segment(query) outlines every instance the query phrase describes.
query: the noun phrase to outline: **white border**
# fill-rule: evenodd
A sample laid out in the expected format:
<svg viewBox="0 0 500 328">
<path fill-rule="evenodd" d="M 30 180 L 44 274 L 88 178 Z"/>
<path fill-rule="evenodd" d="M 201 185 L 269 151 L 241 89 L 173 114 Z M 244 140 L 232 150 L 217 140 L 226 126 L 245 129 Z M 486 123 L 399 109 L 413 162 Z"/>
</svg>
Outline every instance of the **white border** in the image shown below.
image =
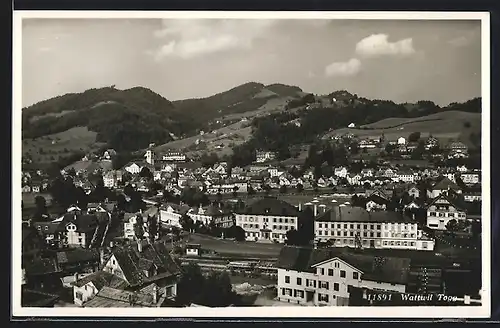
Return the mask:
<svg viewBox="0 0 500 328">
<path fill-rule="evenodd" d="M 303 317 L 322 318 L 374 318 L 378 317 L 389 318 L 489 318 L 491 309 L 490 244 L 491 218 L 490 187 L 490 21 L 488 12 L 308 12 L 258 12 L 168 11 L 164 12 L 118 11 L 14 11 L 13 18 L 13 121 L 12 160 L 12 206 L 13 210 L 12 239 L 12 316 L 28 317 L 153 317 L 188 318 L 247 317 L 264 318 L 268 317 L 285 318 L 299 318 Z M 482 280 L 484 288 L 481 307 L 468 307 L 464 306 L 450 307 L 293 307 L 211 308 L 164 308 L 160 309 L 140 308 L 115 309 L 103 308 L 23 308 L 20 301 L 21 285 L 21 227 L 19 220 L 21 216 L 21 149 L 22 67 L 22 22 L 23 18 L 161 18 L 199 18 L 268 19 L 349 19 L 378 20 L 481 20 L 482 39 L 482 163 L 482 194 L 486 196 L 482 202 L 482 231 L 484 231 L 482 242 Z"/>
</svg>

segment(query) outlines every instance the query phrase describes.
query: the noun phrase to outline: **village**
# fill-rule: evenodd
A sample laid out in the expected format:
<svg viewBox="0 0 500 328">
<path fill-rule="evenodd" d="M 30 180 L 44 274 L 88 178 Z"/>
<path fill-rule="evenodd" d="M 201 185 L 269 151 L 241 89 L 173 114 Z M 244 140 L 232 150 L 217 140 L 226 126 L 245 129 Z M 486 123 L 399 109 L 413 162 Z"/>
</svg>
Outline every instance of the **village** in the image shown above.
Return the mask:
<svg viewBox="0 0 500 328">
<path fill-rule="evenodd" d="M 157 152 L 153 143 L 136 158 L 118 168 L 114 161 L 119 153 L 112 149 L 86 155 L 80 160 L 61 169 L 57 176 L 50 176 L 41 169 L 23 170 L 22 182 L 23 202 L 22 254 L 23 275 L 22 304 L 27 307 L 178 307 L 201 306 L 375 306 L 416 304 L 396 295 L 411 294 L 421 305 L 481 305 L 481 166 L 469 160 L 469 147 L 458 140 L 444 141 L 418 134 L 386 141 L 384 136 L 361 137 L 351 134 L 323 137 L 325 143 L 348 145 L 345 165 L 304 166 L 314 153 L 310 151 L 307 158 L 279 161 L 274 151 L 257 150 L 252 164 L 240 168 L 222 160 L 206 161 L 191 157 L 181 149 Z M 358 156 L 375 150 L 386 154 L 368 159 Z M 453 297 L 454 302 L 443 301 L 443 297 L 416 297 L 431 294 Z M 377 293 L 388 295 L 383 299 L 370 297 Z"/>
</svg>

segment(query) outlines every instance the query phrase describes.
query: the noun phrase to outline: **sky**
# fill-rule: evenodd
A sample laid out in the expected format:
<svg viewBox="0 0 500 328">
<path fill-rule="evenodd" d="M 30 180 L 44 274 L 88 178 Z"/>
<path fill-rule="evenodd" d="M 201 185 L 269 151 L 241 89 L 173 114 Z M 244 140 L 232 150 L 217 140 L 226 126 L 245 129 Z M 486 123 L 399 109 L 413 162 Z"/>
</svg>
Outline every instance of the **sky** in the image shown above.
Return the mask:
<svg viewBox="0 0 500 328">
<path fill-rule="evenodd" d="M 120 90 L 142 85 L 170 100 L 207 97 L 247 82 L 280 83 L 299 86 L 303 91 L 318 94 L 327 94 L 337 90 L 347 90 L 362 97 L 406 102 L 429 100 L 443 106 L 453 102 L 461 102 L 481 95 L 481 40 L 480 21 L 341 20 L 315 19 L 279 19 L 275 20 L 253 19 L 117 19 L 81 19 L 24 18 L 22 25 L 22 102 L 24 107 L 49 98 L 67 93 L 114 85 Z"/>
</svg>

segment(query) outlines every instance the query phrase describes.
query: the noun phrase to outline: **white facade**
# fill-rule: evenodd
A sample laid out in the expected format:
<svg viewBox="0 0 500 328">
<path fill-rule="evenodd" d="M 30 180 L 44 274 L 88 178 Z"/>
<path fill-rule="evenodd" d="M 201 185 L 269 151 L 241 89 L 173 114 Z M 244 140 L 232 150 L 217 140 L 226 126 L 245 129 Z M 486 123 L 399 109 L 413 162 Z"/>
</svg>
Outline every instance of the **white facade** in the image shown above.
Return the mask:
<svg viewBox="0 0 500 328">
<path fill-rule="evenodd" d="M 151 150 L 147 150 L 144 156 L 147 163 L 151 165 L 154 165 L 154 157 L 155 155 L 153 151 Z"/>
<path fill-rule="evenodd" d="M 91 280 L 90 282 L 89 282 L 83 286 L 79 287 L 77 286 L 73 286 L 73 290 L 74 304 L 80 306 L 81 306 L 86 302 L 95 296 L 98 292 L 98 290 Z"/>
<path fill-rule="evenodd" d="M 186 159 L 186 155 L 178 152 L 172 152 L 163 155 L 162 158 L 163 161 L 185 161 Z"/>
<path fill-rule="evenodd" d="M 276 156 L 277 155 L 273 152 L 267 151 L 258 151 L 256 154 L 256 162 L 258 163 L 262 163 L 268 161 L 274 160 Z"/>
<path fill-rule="evenodd" d="M 397 144 L 400 145 L 405 145 L 406 143 L 406 139 L 404 137 L 400 137 L 399 139 L 398 137 Z"/>
<path fill-rule="evenodd" d="M 289 230 L 298 229 L 298 219 L 295 215 L 294 217 L 286 216 L 258 215 L 248 214 L 235 214 L 236 225 L 244 229 L 247 241 L 275 241 L 282 243 L 286 241 L 286 234 Z"/>
<path fill-rule="evenodd" d="M 172 226 L 180 228 L 182 227 L 180 223 L 181 222 L 182 214 L 176 212 L 171 206 L 167 206 L 166 208 L 161 208 L 160 211 L 160 222 L 165 225 L 170 226 Z"/>
<path fill-rule="evenodd" d="M 344 167 L 340 167 L 342 168 L 335 168 L 334 173 L 335 176 L 342 178 L 346 178 L 348 173 L 347 169 Z"/>
<path fill-rule="evenodd" d="M 132 164 L 126 167 L 125 168 L 126 171 L 132 174 L 139 174 L 141 170 L 141 167 L 135 163 L 132 163 Z"/>
<path fill-rule="evenodd" d="M 446 230 L 446 226 L 449 221 L 453 219 L 458 220 L 466 220 L 466 213 L 453 206 L 446 198 L 442 197 L 437 199 L 428 207 L 427 212 L 427 226 L 432 229 L 441 230 Z"/>
<path fill-rule="evenodd" d="M 386 222 L 337 222 L 315 221 L 315 242 L 325 242 L 331 240 L 335 240 L 334 247 L 356 247 L 356 236 L 357 234 L 363 248 L 390 249 L 429 250 L 434 250 L 434 241 L 428 238 L 423 239 L 427 244 L 419 243 L 419 235 L 417 223 L 407 222 L 394 222 L 390 223 Z"/>
<path fill-rule="evenodd" d="M 379 204 L 375 202 L 372 200 L 371 200 L 366 203 L 366 209 L 367 211 L 382 210 L 386 210 L 386 205 L 384 204 Z"/>
<path fill-rule="evenodd" d="M 407 183 L 414 183 L 415 181 L 415 175 L 411 172 L 406 172 L 404 173 L 398 173 L 397 175 L 400 181 Z"/>
<path fill-rule="evenodd" d="M 277 298 L 279 301 L 304 305 L 315 306 L 349 306 L 349 286 L 361 288 L 363 287 L 387 292 L 391 291 L 402 292 L 406 292 L 406 286 L 402 284 L 396 284 L 378 281 L 363 279 L 363 272 L 353 266 L 338 258 L 335 258 L 313 265 L 314 273 L 282 269 L 278 268 Z"/>
<path fill-rule="evenodd" d="M 86 243 L 86 234 L 82 232 L 77 232 L 77 227 L 74 223 L 70 223 L 66 225 L 66 230 L 65 234 L 66 238 L 66 243 L 70 246 L 77 247 L 81 247 L 85 248 L 87 246 Z"/>
<path fill-rule="evenodd" d="M 469 172 L 467 173 L 462 173 L 460 177 L 461 177 L 461 179 L 465 184 L 469 184 L 473 185 L 474 184 L 478 184 L 480 181 L 480 173 L 476 172 Z"/>
<path fill-rule="evenodd" d="M 124 222 L 124 238 L 126 238 L 130 240 L 134 240 L 135 238 L 135 232 L 134 227 L 137 221 L 135 216 L 132 216 L 129 220 L 128 222 Z"/>
</svg>

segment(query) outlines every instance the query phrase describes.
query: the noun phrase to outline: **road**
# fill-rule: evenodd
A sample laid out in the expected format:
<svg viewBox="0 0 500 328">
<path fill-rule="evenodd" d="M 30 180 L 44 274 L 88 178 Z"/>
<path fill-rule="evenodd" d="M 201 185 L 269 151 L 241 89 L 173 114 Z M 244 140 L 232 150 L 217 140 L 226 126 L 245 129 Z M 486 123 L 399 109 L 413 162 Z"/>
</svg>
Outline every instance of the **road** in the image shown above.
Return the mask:
<svg viewBox="0 0 500 328">
<path fill-rule="evenodd" d="M 234 254 L 259 257 L 259 255 L 267 257 L 278 257 L 279 254 L 283 246 L 282 244 L 273 244 L 250 242 L 240 242 L 229 240 L 223 240 L 209 236 L 198 234 L 190 234 L 188 243 L 192 243 L 201 244 L 203 249 L 212 250 L 220 254 Z"/>
</svg>

